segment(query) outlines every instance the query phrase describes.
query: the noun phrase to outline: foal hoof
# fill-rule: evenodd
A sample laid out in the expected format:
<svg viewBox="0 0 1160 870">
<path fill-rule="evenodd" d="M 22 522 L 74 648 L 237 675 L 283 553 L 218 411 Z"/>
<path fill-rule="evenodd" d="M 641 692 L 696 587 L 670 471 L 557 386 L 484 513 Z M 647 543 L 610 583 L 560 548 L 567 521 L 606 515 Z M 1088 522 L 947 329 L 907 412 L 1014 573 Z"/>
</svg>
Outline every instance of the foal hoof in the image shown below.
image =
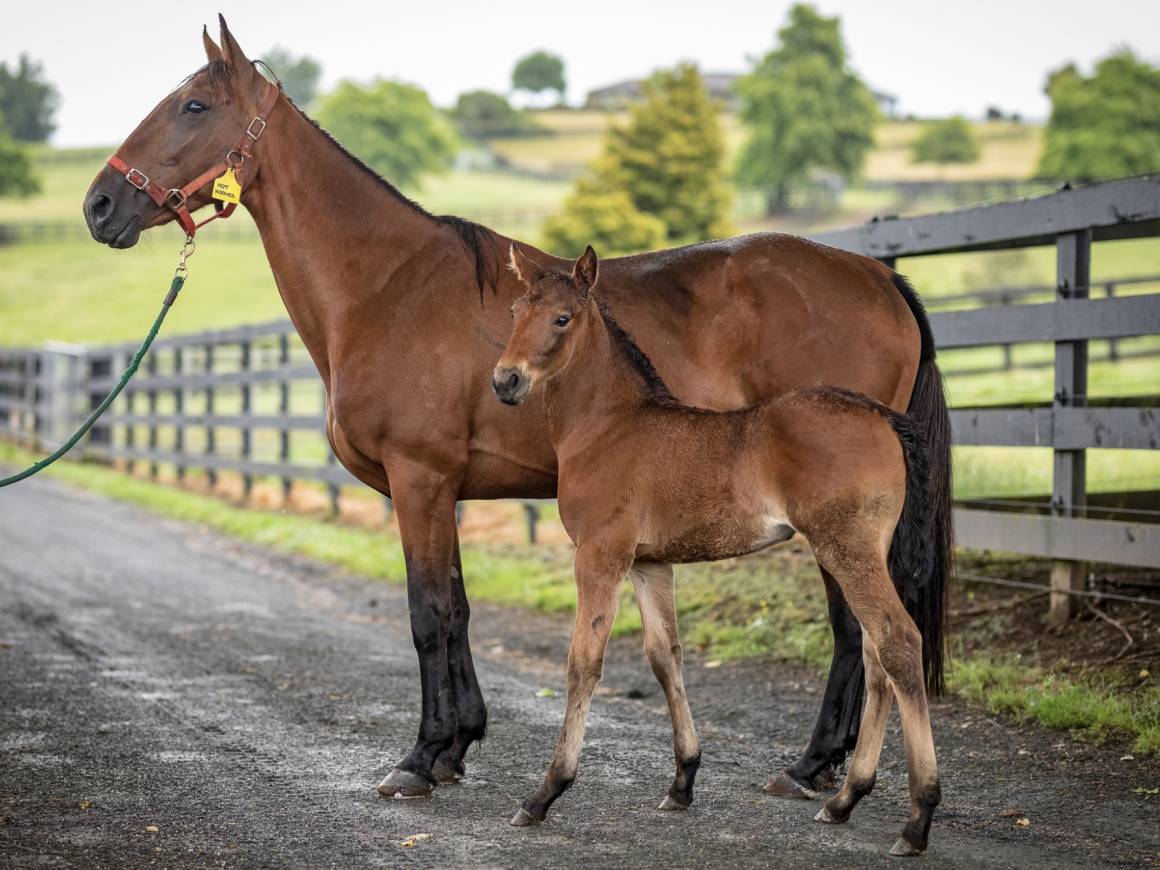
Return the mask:
<svg viewBox="0 0 1160 870">
<path fill-rule="evenodd" d="M 453 784 L 459 782 L 465 774 L 465 767 L 461 764 L 454 766 L 446 762 L 439 758 L 434 764 L 432 770 L 432 774 L 435 778 L 437 783 L 442 785 Z"/>
<path fill-rule="evenodd" d="M 396 767 L 388 774 L 376 788 L 383 796 L 399 800 L 431 797 L 436 785 L 419 775 Z"/>
<path fill-rule="evenodd" d="M 827 806 L 823 806 L 819 812 L 815 815 L 814 820 L 818 822 L 829 824 L 842 824 L 846 820 L 837 818 L 832 814 Z"/>
<path fill-rule="evenodd" d="M 900 837 L 891 848 L 888 855 L 895 857 L 915 857 L 923 854 L 923 850 L 915 848 L 904 839 Z"/>
<path fill-rule="evenodd" d="M 537 825 L 543 821 L 542 817 L 538 818 L 529 813 L 522 807 L 510 821 L 511 826 L 522 827 Z"/>
<path fill-rule="evenodd" d="M 683 811 L 688 809 L 690 804 L 682 803 L 675 799 L 670 795 L 666 795 L 657 807 L 658 810 L 665 811 Z"/>
<path fill-rule="evenodd" d="M 795 799 L 812 800 L 818 797 L 818 792 L 799 783 L 786 772 L 784 771 L 772 778 L 764 785 L 762 790 L 767 794 L 774 796 Z"/>
</svg>

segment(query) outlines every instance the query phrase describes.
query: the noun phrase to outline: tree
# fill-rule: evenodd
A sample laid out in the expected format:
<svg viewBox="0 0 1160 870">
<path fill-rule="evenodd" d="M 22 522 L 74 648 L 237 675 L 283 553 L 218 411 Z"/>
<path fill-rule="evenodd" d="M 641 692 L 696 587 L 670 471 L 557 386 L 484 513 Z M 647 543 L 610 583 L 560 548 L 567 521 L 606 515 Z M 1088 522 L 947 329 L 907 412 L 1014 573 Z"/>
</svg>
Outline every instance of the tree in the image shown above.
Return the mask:
<svg viewBox="0 0 1160 870">
<path fill-rule="evenodd" d="M 1045 90 L 1053 103 L 1045 136 L 1045 147 L 1036 173 L 1038 177 L 1086 182 L 1160 170 L 1160 69 L 1142 60 L 1128 50 L 1120 50 L 1101 60 L 1090 77 L 1083 76 L 1074 65 L 1067 65 L 1049 74 Z"/>
<path fill-rule="evenodd" d="M 736 172 L 740 182 L 769 190 L 769 212 L 783 210 L 791 184 L 806 180 L 813 169 L 828 169 L 849 177 L 857 174 L 873 144 L 873 129 L 879 113 L 871 92 L 849 68 L 838 19 L 821 16 L 811 5 L 799 4 L 792 7 L 787 24 L 778 31 L 778 46 L 758 61 L 751 72 L 738 81 L 737 90 L 741 100 L 741 117 L 750 129 L 750 137 L 739 155 Z"/>
<path fill-rule="evenodd" d="M 404 186 L 415 184 L 423 173 L 445 170 L 453 159 L 458 143 L 454 130 L 444 116 L 434 109 L 425 91 L 412 85 L 386 80 L 378 80 L 365 86 L 349 81 L 341 82 L 334 92 L 321 98 L 317 112 L 320 123 L 353 153 L 394 183 Z"/>
<path fill-rule="evenodd" d="M 562 101 L 566 86 L 564 75 L 564 64 L 561 58 L 543 51 L 537 51 L 519 60 L 513 70 L 512 77 L 512 90 L 524 90 L 537 95 L 546 90 L 555 90 Z"/>
<path fill-rule="evenodd" d="M 297 56 L 282 47 L 276 46 L 266 53 L 262 59 L 282 82 L 284 90 L 297 105 L 305 107 L 309 106 L 316 96 L 322 68 L 317 61 L 307 55 Z"/>
<path fill-rule="evenodd" d="M 912 145 L 912 154 L 913 162 L 942 164 L 959 163 L 971 163 L 978 160 L 980 153 L 980 147 L 973 130 L 968 122 L 959 115 L 927 124 Z"/>
<path fill-rule="evenodd" d="M 590 176 L 578 182 L 574 190 L 565 201 L 562 211 L 550 217 L 543 226 L 543 247 L 560 255 L 571 258 L 583 251 L 586 245 L 591 244 L 604 256 L 627 254 L 660 247 L 666 239 L 666 227 L 660 219 L 639 211 L 625 190 L 604 188 L 597 178 Z"/>
<path fill-rule="evenodd" d="M 645 100 L 631 107 L 627 125 L 609 128 L 603 157 L 597 161 L 596 171 L 605 187 L 625 190 L 637 210 L 660 218 L 665 224 L 669 240 L 692 241 L 726 233 L 730 196 L 723 166 L 725 147 L 716 107 L 695 64 L 683 64 L 671 70 L 661 70 L 643 85 Z"/>
<path fill-rule="evenodd" d="M 5 133 L 2 121 L 0 118 L 0 197 L 6 196 L 27 197 L 40 191 L 39 183 L 33 172 L 32 165 L 25 148 L 14 141 Z"/>
<path fill-rule="evenodd" d="M 21 54 L 16 68 L 11 71 L 6 63 L 0 63 L 0 115 L 4 118 L 8 132 L 12 138 L 22 141 L 39 142 L 46 141 L 55 128 L 53 118 L 59 102 L 59 97 L 55 87 L 44 79 L 42 66 L 34 62 L 25 54 Z"/>
<path fill-rule="evenodd" d="M 461 93 L 451 115 L 464 135 L 479 139 L 498 136 L 526 134 L 538 128 L 525 114 L 514 109 L 503 95 L 483 90 Z"/>
</svg>

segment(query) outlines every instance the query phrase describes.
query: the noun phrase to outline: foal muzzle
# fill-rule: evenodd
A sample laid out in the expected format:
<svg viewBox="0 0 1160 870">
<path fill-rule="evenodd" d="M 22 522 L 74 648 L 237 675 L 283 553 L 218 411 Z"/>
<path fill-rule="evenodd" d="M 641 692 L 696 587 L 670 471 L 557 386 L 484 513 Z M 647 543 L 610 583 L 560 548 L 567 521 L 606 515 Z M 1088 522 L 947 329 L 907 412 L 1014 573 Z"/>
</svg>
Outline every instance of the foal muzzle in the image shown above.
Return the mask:
<svg viewBox="0 0 1160 870">
<path fill-rule="evenodd" d="M 510 405 L 518 405 L 527 397 L 532 385 L 532 380 L 524 371 L 518 368 L 497 366 L 493 372 L 492 383 L 493 389 L 498 398 L 504 403 Z"/>
</svg>

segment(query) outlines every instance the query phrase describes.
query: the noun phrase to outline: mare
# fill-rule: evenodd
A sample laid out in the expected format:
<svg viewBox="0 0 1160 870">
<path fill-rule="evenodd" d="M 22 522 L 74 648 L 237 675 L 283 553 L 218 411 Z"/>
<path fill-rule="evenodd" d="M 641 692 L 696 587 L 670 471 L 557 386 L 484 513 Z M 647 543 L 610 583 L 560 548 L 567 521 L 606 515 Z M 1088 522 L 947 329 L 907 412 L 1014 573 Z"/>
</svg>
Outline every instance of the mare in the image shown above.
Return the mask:
<svg viewBox="0 0 1160 870">
<path fill-rule="evenodd" d="M 392 498 L 406 560 L 411 629 L 418 655 L 422 700 L 418 739 L 379 786 L 384 795 L 399 797 L 430 795 L 435 784 L 462 776 L 464 753 L 485 734 L 487 711 L 475 674 L 468 634 L 469 613 L 455 520 L 456 500 L 555 496 L 557 464 L 538 408 L 504 409 L 491 394 L 490 375 L 511 328 L 510 305 L 525 289 L 505 267 L 510 239 L 468 220 L 429 214 L 352 156 L 281 93 L 266 111 L 272 85 L 259 73 L 222 20 L 219 43 L 202 33 L 207 62 L 161 100 L 118 149 L 119 166 L 133 167 L 132 181 L 112 165 L 97 174 L 84 201 L 84 215 L 94 240 L 118 249 L 133 247 L 143 231 L 175 220 L 175 204 L 195 211 L 210 203 L 211 182 L 166 200 L 164 190 L 188 188 L 221 161 L 242 162 L 241 203 L 256 223 L 279 292 L 327 392 L 327 434 L 337 457 L 361 482 Z M 721 410 L 739 408 L 803 385 L 833 384 L 863 392 L 918 419 L 931 439 L 931 502 L 940 542 L 940 569 L 911 605 L 924 628 L 928 678 L 936 686 L 941 674 L 937 631 L 950 542 L 950 455 L 946 405 L 927 318 L 913 290 L 883 263 L 790 236 L 759 234 L 605 261 L 601 296 L 633 334 L 677 395 L 690 404 Z M 810 797 L 827 784 L 856 737 L 864 686 L 860 630 L 837 584 L 823 570 L 836 646 L 817 727 L 802 758 L 770 778 L 769 791 Z M 244 130 L 260 133 L 244 150 L 236 152 Z M 569 264 L 522 244 L 543 263 Z"/>
</svg>

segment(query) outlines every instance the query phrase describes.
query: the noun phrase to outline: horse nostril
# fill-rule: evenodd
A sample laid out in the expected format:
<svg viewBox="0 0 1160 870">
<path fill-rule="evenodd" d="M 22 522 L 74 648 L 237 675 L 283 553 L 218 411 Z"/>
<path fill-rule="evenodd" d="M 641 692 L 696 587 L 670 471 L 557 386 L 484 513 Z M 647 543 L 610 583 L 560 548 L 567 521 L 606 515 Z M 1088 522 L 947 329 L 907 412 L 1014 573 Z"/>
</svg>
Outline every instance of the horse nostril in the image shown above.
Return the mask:
<svg viewBox="0 0 1160 870">
<path fill-rule="evenodd" d="M 89 214 L 91 219 L 96 223 L 100 224 L 107 220 L 112 214 L 114 205 L 112 199 L 107 194 L 99 193 L 91 197 L 89 203 Z"/>
<path fill-rule="evenodd" d="M 516 372 L 512 372 L 509 377 L 507 381 L 507 387 L 511 389 L 515 389 L 519 385 L 520 381 L 520 375 Z"/>
</svg>

